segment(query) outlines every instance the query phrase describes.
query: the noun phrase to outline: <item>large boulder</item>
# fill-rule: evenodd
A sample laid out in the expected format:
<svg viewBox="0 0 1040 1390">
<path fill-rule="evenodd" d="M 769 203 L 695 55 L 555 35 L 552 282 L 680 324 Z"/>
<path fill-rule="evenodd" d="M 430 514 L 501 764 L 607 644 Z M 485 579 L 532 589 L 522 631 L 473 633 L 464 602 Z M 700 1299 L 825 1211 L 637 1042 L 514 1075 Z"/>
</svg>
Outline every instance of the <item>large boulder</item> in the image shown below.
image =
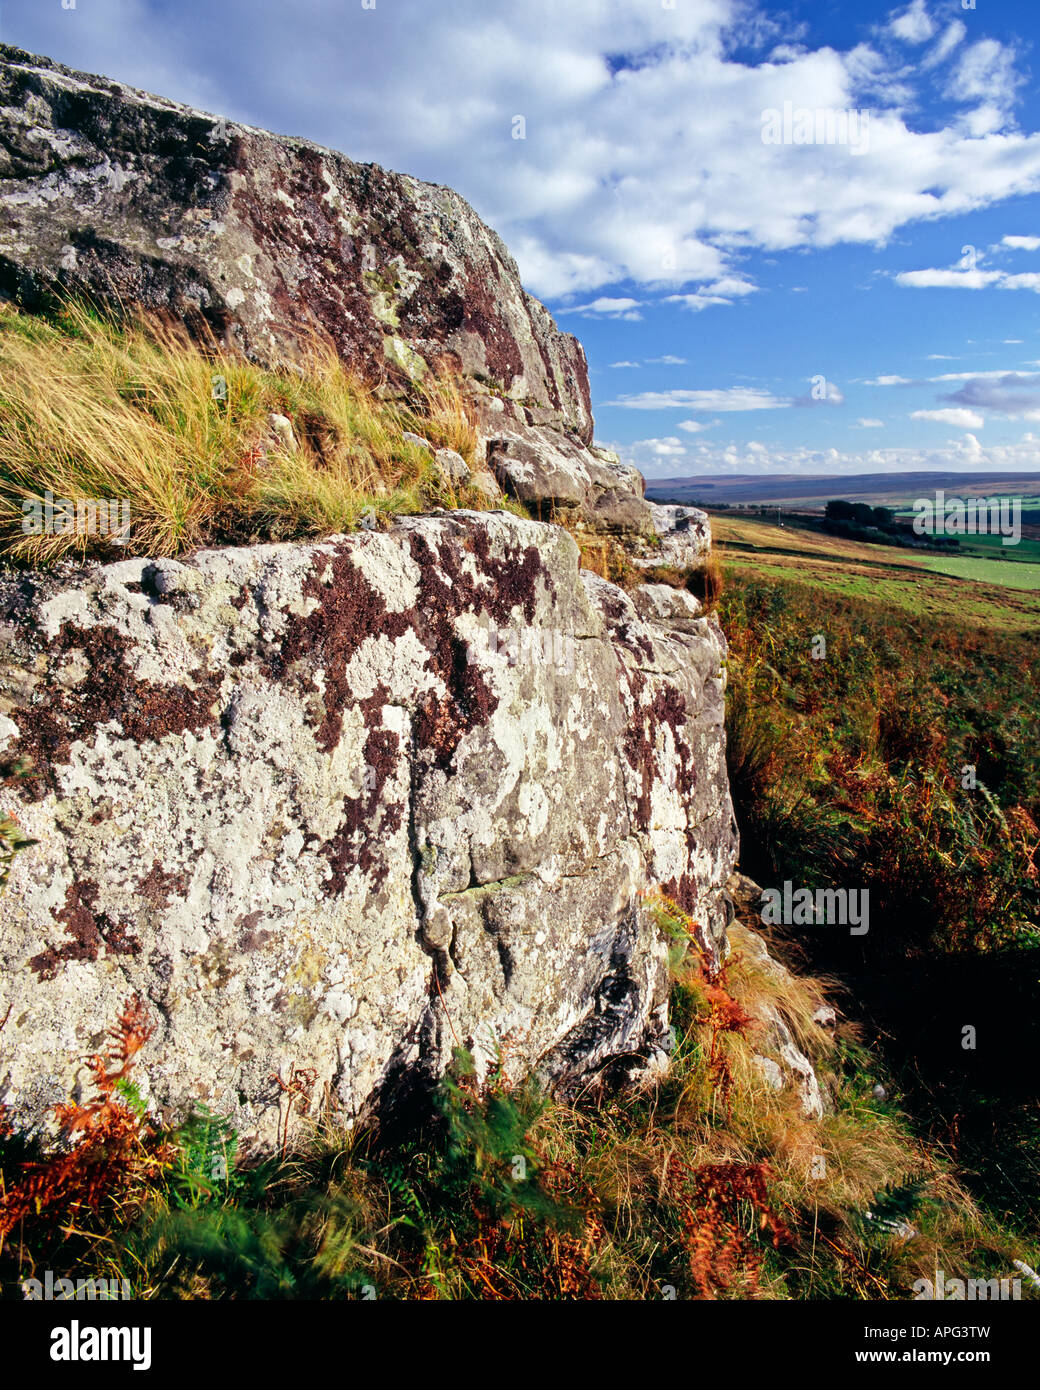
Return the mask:
<svg viewBox="0 0 1040 1390">
<path fill-rule="evenodd" d="M 558 330 L 547 309 L 523 289 L 515 262 L 500 239 L 456 192 L 349 158 L 308 141 L 269 134 L 0 44 L 0 293 L 32 309 L 59 288 L 204 318 L 217 333 L 260 361 L 279 361 L 316 330 L 332 339 L 342 357 L 368 376 L 413 377 L 446 353 L 473 379 L 536 412 L 539 423 L 553 425 L 590 444 L 593 430 L 586 359 L 577 338 Z"/>
<path fill-rule="evenodd" d="M 159 1026 L 141 1064 L 156 1103 L 173 1113 L 200 1099 L 228 1115 L 253 1142 L 275 1141 L 283 1086 L 302 1088 L 311 1106 L 350 1121 L 440 1074 L 456 1042 L 470 1045 L 484 1068 L 500 1046 L 511 1076 L 533 1069 L 565 1088 L 621 1057 L 652 1064 L 667 1035 L 667 951 L 644 895 L 660 886 L 695 916 L 708 952 L 724 943 L 724 888 L 737 848 L 723 752 L 724 637 L 687 592 L 654 586 L 631 596 L 578 568 L 576 543 L 563 530 L 495 512 L 399 519 L 391 528 L 310 544 L 269 545 L 0 577 L 0 790 L 0 806 L 38 843 L 18 853 L 0 901 L 0 1097 L 23 1122 L 38 1122 L 74 1082 L 80 1057 L 98 1047 L 123 998 L 141 993 Z"/>
</svg>

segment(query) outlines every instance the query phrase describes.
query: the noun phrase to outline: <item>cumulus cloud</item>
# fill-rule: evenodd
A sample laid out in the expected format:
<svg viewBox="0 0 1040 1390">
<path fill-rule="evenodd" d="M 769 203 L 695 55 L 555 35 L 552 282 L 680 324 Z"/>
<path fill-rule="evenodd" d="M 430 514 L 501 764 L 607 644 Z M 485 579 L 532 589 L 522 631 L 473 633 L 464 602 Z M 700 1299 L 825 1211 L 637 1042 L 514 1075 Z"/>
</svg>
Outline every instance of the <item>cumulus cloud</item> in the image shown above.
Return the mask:
<svg viewBox="0 0 1040 1390">
<path fill-rule="evenodd" d="M 629 447 L 638 450 L 645 450 L 659 458 L 685 455 L 687 451 L 685 446 L 679 438 L 674 437 L 657 438 L 638 441 Z"/>
<path fill-rule="evenodd" d="M 998 288 L 1008 290 L 1025 289 L 1040 293 L 1040 274 L 1032 272 L 1005 276 L 999 283 Z"/>
<path fill-rule="evenodd" d="M 932 37 L 935 31 L 935 25 L 928 12 L 924 0 L 913 0 L 912 4 L 906 9 L 892 18 L 889 25 L 890 32 L 903 41 L 914 44 L 922 44 Z"/>
<path fill-rule="evenodd" d="M 958 288 L 975 290 L 982 289 L 1001 281 L 1004 277 L 1003 272 L 996 270 L 923 269 L 921 270 L 897 273 L 894 278 L 899 285 L 914 288 Z"/>
<path fill-rule="evenodd" d="M 958 266 L 950 268 L 931 268 L 897 273 L 892 277 L 900 286 L 920 289 L 945 288 L 976 290 L 991 288 L 1006 290 L 1028 290 L 1040 293 L 1040 273 L 1032 272 L 1010 273 L 1001 269 L 980 269 L 977 264 L 977 254 L 973 248 L 964 248 L 968 254 Z M 1003 248 L 1029 250 L 1040 248 L 1040 238 L 1020 236 L 1005 236 L 995 250 L 1000 252 Z"/>
<path fill-rule="evenodd" d="M 765 452 L 757 441 L 691 442 L 680 466 L 684 475 L 750 473 L 833 474 L 971 469 L 999 471 L 1034 470 L 1040 441 L 1033 433 L 1024 433 L 1019 441 L 983 444 L 972 431 L 948 435 L 933 446 L 894 444 L 890 446 L 849 450 L 834 447 L 822 448 L 770 446 Z M 676 461 L 664 461 L 644 450 L 616 443 L 610 444 L 626 461 L 643 468 L 648 477 L 677 476 Z"/>
<path fill-rule="evenodd" d="M 420 0 L 340 8 L 331 22 L 329 0 L 297 0 L 293 6 L 257 6 L 253 0 L 179 0 L 178 6 L 157 6 L 149 0 L 91 0 L 91 23 L 72 22 L 58 5 L 5 5 L 5 35 L 35 51 L 259 125 L 307 136 L 351 155 L 457 188 L 504 237 L 532 291 L 556 301 L 571 296 L 588 302 L 609 285 L 636 285 L 686 296 L 680 303 L 692 312 L 735 302 L 754 288 L 738 267 L 748 251 L 830 247 L 840 243 L 881 244 L 910 223 L 967 213 L 1007 198 L 1040 190 L 1040 134 L 1016 131 L 1011 117 L 1020 81 L 1013 48 L 983 37 L 967 45 L 955 23 L 937 37 L 928 59 L 947 45 L 944 92 L 957 108 L 943 128 L 912 129 L 905 114 L 932 98 L 935 74 L 888 60 L 882 45 L 920 44 L 936 32 L 934 18 L 919 0 L 894 12 L 878 44 L 811 47 L 805 31 L 786 36 L 767 10 L 746 0 L 685 0 L 681 5 L 607 5 L 601 0 L 454 0 L 448 8 Z M 859 155 L 828 145 L 764 145 L 760 113 L 785 104 L 838 111 L 870 108 L 869 147 Z"/>
<path fill-rule="evenodd" d="M 965 102 L 977 101 L 1004 109 L 1010 108 L 1014 101 L 1016 91 L 1023 79 L 1014 68 L 1014 50 L 995 39 L 983 38 L 972 44 L 962 52 L 948 83 L 947 94 L 956 101 Z"/>
<path fill-rule="evenodd" d="M 639 368 L 641 364 L 639 362 L 623 360 L 611 364 L 611 369 L 634 369 Z"/>
<path fill-rule="evenodd" d="M 974 429 L 981 428 L 985 422 L 982 416 L 973 411 L 965 409 L 945 408 L 932 410 L 919 410 L 912 413 L 910 418 L 917 420 L 923 420 L 946 424 L 965 429 Z"/>
</svg>

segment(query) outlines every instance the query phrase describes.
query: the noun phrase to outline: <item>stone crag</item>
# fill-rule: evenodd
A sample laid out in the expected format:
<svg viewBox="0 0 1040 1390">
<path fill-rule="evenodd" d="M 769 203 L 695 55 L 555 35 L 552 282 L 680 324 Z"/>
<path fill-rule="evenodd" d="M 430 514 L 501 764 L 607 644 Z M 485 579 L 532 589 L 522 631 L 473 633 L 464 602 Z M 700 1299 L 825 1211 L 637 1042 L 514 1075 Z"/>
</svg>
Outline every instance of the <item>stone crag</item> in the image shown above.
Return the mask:
<svg viewBox="0 0 1040 1390">
<path fill-rule="evenodd" d="M 546 309 L 522 290 L 515 263 L 504 245 L 458 194 L 312 144 L 247 127 L 7 47 L 0 49 L 0 102 L 3 112 L 0 283 L 31 308 L 49 288 L 84 289 L 161 309 L 194 310 L 256 358 L 278 361 L 299 334 L 318 327 L 358 369 L 407 366 L 411 357 L 454 353 L 467 374 L 500 384 L 513 400 L 532 399 L 537 423 L 558 423 L 591 443 L 592 423 L 585 355 L 575 337 L 558 332 Z"/>
<path fill-rule="evenodd" d="M 0 571 L 0 805 L 36 843 L 17 854 L 0 901 L 0 1098 L 20 1121 L 39 1123 L 70 1088 L 127 994 L 140 993 L 159 1025 L 143 1067 L 154 1102 L 171 1116 L 202 1100 L 228 1115 L 251 1143 L 276 1141 L 285 1085 L 306 1091 L 309 1107 L 355 1121 L 440 1075 L 457 1043 L 566 1089 L 609 1071 L 645 1072 L 666 1062 L 668 953 L 647 897 L 661 889 L 693 915 L 708 953 L 725 951 L 726 885 L 737 849 L 724 757 L 725 638 L 688 591 L 650 583 L 628 593 L 578 568 L 579 547 L 564 529 L 502 512 L 442 512 L 315 543 L 267 545 L 36 572 Z M 309 332 L 325 333 L 348 363 L 399 388 L 447 354 L 469 380 L 487 467 L 511 495 L 681 568 L 705 559 L 711 542 L 704 514 L 650 509 L 639 473 L 594 444 L 584 352 L 522 288 L 510 254 L 458 195 L 312 145 L 249 129 L 8 48 L 0 49 L 0 292 L 32 311 L 58 291 L 78 291 L 206 320 L 226 341 L 261 361 L 289 360 Z"/>
<path fill-rule="evenodd" d="M 459 1040 L 486 1062 L 503 1045 L 514 1075 L 534 1068 L 563 1085 L 621 1056 L 646 1065 L 666 1034 L 667 949 L 642 895 L 660 885 L 696 916 L 710 950 L 724 939 L 723 889 L 736 850 L 722 745 L 724 637 L 688 593 L 650 585 L 630 596 L 578 568 L 576 545 L 563 530 L 493 512 L 401 519 L 392 529 L 304 545 L 270 545 L 0 579 L 0 760 L 32 759 L 31 773 L 7 784 L 20 824 L 38 844 L 18 855 L 2 904 L 0 1017 L 11 1007 L 0 1044 L 0 1092 L 29 1120 L 66 1093 L 78 1058 L 98 1044 L 119 1000 L 140 991 L 162 1022 L 148 1070 L 156 1100 L 174 1108 L 193 1094 L 232 1115 L 244 1132 L 273 1140 L 279 1104 L 271 1073 L 313 1072 L 315 1094 L 349 1118 L 362 1113 L 400 1072 L 435 1077 Z"/>
</svg>

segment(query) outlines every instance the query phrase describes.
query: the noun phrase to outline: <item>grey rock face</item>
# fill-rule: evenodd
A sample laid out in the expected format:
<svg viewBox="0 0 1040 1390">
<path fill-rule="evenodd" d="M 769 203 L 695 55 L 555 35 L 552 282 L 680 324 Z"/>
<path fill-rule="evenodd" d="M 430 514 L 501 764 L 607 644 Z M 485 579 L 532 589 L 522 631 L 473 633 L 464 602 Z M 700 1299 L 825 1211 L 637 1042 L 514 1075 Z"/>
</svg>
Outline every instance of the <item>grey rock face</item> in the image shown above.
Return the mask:
<svg viewBox="0 0 1040 1390">
<path fill-rule="evenodd" d="M 442 1071 L 457 1040 L 472 1047 L 482 1068 L 502 1045 L 512 1076 L 532 1069 L 564 1088 L 622 1054 L 653 1060 L 667 1020 L 666 952 L 642 895 L 659 884 L 700 922 L 706 947 L 719 950 L 726 922 L 722 893 L 736 853 L 723 750 L 723 635 L 685 593 L 624 592 L 578 569 L 576 545 L 564 531 L 495 512 L 400 519 L 389 532 L 365 531 L 319 543 L 199 552 L 184 560 L 141 561 L 0 578 L 0 762 L 31 758 L 30 775 L 8 781 L 0 796 L 37 844 L 18 855 L 0 905 L 0 1096 L 22 1120 L 39 1121 L 73 1083 L 78 1058 L 97 1047 L 122 998 L 141 992 L 159 1026 L 141 1061 L 157 1104 L 174 1112 L 199 1099 L 228 1114 L 251 1140 L 275 1141 L 281 1080 L 304 1079 L 313 1103 L 348 1121 Z"/>
<path fill-rule="evenodd" d="M 330 337 L 342 357 L 368 375 L 408 378 L 445 355 L 468 376 L 490 381 L 510 399 L 528 401 L 540 420 L 592 442 L 587 364 L 578 340 L 559 331 L 545 307 L 523 290 L 515 263 L 502 242 L 455 191 L 349 159 L 305 140 L 274 136 L 0 44 L 0 292 L 32 309 L 58 287 L 203 317 L 216 332 L 262 362 L 281 360 L 293 343 L 317 332 Z"/>
<path fill-rule="evenodd" d="M 711 553 L 710 519 L 707 513 L 697 508 L 667 504 L 647 503 L 654 533 L 658 538 L 658 544 L 648 554 L 634 557 L 634 564 L 645 567 L 662 565 L 680 569 L 699 569 Z"/>
<path fill-rule="evenodd" d="M 449 449 L 438 449 L 435 455 L 436 467 L 441 476 L 450 484 L 454 486 L 459 486 L 467 483 L 471 476 L 470 470 L 465 461 L 456 451 Z"/>
<path fill-rule="evenodd" d="M 562 513 L 594 531 L 618 535 L 651 535 L 653 530 L 652 508 L 643 498 L 643 477 L 636 469 L 623 465 L 604 451 L 585 447 L 581 442 L 545 427 L 528 426 L 512 421 L 495 434 L 489 425 L 486 445 L 488 465 L 506 492 L 549 518 Z"/>
<path fill-rule="evenodd" d="M 0 295 L 35 310 L 55 291 L 72 291 L 204 321 L 218 337 L 263 362 L 290 360 L 315 335 L 325 336 L 356 370 L 397 390 L 432 367 L 449 364 L 468 380 L 485 445 L 484 463 L 508 493 L 540 509 L 566 508 L 591 529 L 619 535 L 652 534 L 641 475 L 593 443 L 588 365 L 578 340 L 560 331 L 543 305 L 526 293 L 507 248 L 457 193 L 313 145 L 229 121 L 0 45 Z"/>
<path fill-rule="evenodd" d="M 315 334 L 332 341 L 342 358 L 367 377 L 383 379 L 391 392 L 439 364 L 450 364 L 468 380 L 486 446 L 485 464 L 510 494 L 546 512 L 565 507 L 590 528 L 616 534 L 650 534 L 652 524 L 640 474 L 603 449 L 591 451 L 593 428 L 586 357 L 577 339 L 558 330 L 546 308 L 522 289 L 516 264 L 500 239 L 454 191 L 353 161 L 333 150 L 248 127 L 0 45 L 0 295 L 33 310 L 59 289 L 204 320 L 218 337 L 264 363 L 291 359 Z"/>
</svg>

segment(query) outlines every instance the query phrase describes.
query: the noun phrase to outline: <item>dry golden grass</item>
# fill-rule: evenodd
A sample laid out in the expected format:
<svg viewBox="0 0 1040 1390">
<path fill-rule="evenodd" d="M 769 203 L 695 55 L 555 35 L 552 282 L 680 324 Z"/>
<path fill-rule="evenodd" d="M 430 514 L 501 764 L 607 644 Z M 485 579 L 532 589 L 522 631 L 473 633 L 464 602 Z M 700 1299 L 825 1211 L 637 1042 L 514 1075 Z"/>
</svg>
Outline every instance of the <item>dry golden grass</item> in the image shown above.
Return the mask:
<svg viewBox="0 0 1040 1390">
<path fill-rule="evenodd" d="M 72 554 L 94 552 L 170 555 L 212 542 L 327 534 L 352 528 L 363 513 L 416 512 L 432 506 L 486 506 L 475 492 L 457 493 L 443 482 L 427 450 L 402 439 L 408 429 L 473 461 L 478 440 L 459 383 L 445 372 L 429 374 L 406 401 L 389 401 L 346 369 L 329 345 L 315 339 L 294 369 L 263 370 L 209 341 L 195 341 L 179 323 L 138 317 L 114 323 L 71 301 L 53 321 L 28 316 L 9 306 L 0 306 L 0 556 L 35 566 Z M 69 527 L 55 534 L 26 534 L 27 503 L 43 504 L 54 499 L 111 501 L 129 505 L 129 533 L 117 549 L 112 538 Z M 283 440 L 268 422 L 272 412 L 289 417 L 294 441 Z"/>
<path fill-rule="evenodd" d="M 703 963 L 692 943 L 677 964 L 672 1016 L 679 1036 L 669 1079 L 637 1101 L 621 1098 L 596 1110 L 555 1104 L 542 1118 L 537 1138 L 549 1158 L 576 1163 L 608 1212 L 601 1256 L 608 1297 L 659 1296 L 655 1267 L 670 1242 L 678 1203 L 667 1177 L 675 1160 L 694 1173 L 730 1163 L 746 1170 L 767 1164 L 771 1207 L 797 1237 L 781 1258 L 769 1254 L 750 1285 L 735 1281 L 720 1297 L 908 1297 L 914 1280 L 933 1276 L 936 1268 L 965 1277 L 1012 1273 L 1012 1257 L 1029 1258 L 1012 1237 L 994 1229 L 946 1167 L 941 1154 L 915 1141 L 898 1110 L 873 1098 L 870 1059 L 841 1020 L 835 1032 L 817 1025 L 812 1016 L 826 996 L 827 982 L 794 976 L 777 963 L 763 960 L 751 933 L 737 921 L 729 928 L 733 952 L 715 984 L 740 1012 L 757 1020 L 776 1012 L 785 1021 L 798 1047 L 812 1060 L 828 1102 L 823 1118 L 805 1115 L 797 1086 L 771 1089 L 754 1058 L 768 1050 L 763 1023 L 720 1029 Z M 912 1238 L 871 1225 L 867 1214 L 885 1194 L 918 1187 L 920 1199 L 911 1216 Z M 670 904 L 662 904 L 670 934 L 689 921 Z M 712 1053 L 722 1062 L 712 1075 Z"/>
</svg>

